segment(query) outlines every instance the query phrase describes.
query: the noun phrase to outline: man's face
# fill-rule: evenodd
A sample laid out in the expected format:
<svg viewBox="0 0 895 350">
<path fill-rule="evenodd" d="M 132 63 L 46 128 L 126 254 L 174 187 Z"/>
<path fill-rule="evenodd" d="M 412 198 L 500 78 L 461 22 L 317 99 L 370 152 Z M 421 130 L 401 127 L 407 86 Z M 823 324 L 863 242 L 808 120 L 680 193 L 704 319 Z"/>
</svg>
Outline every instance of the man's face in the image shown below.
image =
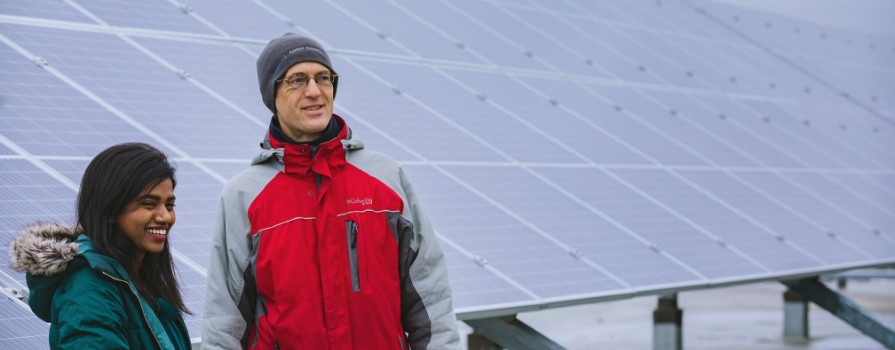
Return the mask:
<svg viewBox="0 0 895 350">
<path fill-rule="evenodd" d="M 326 66 L 316 62 L 301 62 L 290 67 L 284 76 L 284 80 L 278 83 L 275 103 L 280 126 L 284 133 L 295 141 L 302 142 L 313 141 L 325 130 L 332 116 L 333 110 L 333 86 L 318 85 L 314 78 L 323 74 L 332 74 Z M 291 87 L 288 81 L 303 79 L 308 79 L 306 84 L 298 88 Z"/>
</svg>

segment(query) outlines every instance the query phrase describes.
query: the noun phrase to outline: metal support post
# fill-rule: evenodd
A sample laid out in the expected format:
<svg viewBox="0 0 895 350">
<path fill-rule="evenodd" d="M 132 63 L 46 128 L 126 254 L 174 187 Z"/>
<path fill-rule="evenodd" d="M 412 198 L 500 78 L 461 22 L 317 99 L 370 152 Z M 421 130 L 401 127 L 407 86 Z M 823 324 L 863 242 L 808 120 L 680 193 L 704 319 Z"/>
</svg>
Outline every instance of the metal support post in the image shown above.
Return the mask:
<svg viewBox="0 0 895 350">
<path fill-rule="evenodd" d="M 808 301 L 803 298 L 802 295 L 789 288 L 783 293 L 784 303 L 784 328 L 783 330 L 784 340 L 802 342 L 807 341 L 809 337 L 809 321 L 808 317 L 809 309 Z"/>
<path fill-rule="evenodd" d="M 801 295 L 808 300 L 823 308 L 868 336 L 878 341 L 884 346 L 890 349 L 895 349 L 895 328 L 879 319 L 871 313 L 844 296 L 828 288 L 816 278 L 782 282 Z"/>
<path fill-rule="evenodd" d="M 682 331 L 682 310 L 678 308 L 676 293 L 671 295 L 661 296 L 658 300 L 658 306 L 653 314 L 654 322 L 653 345 L 654 350 L 683 350 Z"/>
</svg>

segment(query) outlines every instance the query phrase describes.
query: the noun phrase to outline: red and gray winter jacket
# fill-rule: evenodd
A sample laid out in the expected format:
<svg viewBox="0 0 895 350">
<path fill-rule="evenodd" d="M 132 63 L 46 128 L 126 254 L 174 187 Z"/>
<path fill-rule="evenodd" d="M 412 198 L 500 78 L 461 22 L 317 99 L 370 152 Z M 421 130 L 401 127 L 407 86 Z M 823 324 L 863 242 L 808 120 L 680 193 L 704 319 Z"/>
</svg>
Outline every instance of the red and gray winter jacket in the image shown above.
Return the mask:
<svg viewBox="0 0 895 350">
<path fill-rule="evenodd" d="M 269 134 L 249 168 L 232 178 L 223 189 L 213 233 L 206 295 L 202 349 L 454 349 L 459 347 L 456 318 L 453 311 L 445 261 L 431 227 L 403 170 L 389 157 L 363 149 L 362 141 L 352 138 L 350 130 L 341 118 L 333 115 L 342 126 L 339 137 L 316 146 L 280 142 Z"/>
</svg>

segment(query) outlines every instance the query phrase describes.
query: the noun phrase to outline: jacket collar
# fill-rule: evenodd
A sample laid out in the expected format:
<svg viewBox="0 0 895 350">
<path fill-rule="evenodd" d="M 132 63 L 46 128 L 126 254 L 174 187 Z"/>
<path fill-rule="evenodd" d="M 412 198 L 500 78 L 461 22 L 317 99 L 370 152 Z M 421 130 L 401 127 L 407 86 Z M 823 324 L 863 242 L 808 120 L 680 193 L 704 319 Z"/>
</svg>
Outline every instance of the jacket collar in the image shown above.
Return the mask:
<svg viewBox="0 0 895 350">
<path fill-rule="evenodd" d="M 78 245 L 77 254 L 84 257 L 91 268 L 107 273 L 116 278 L 130 282 L 129 276 L 123 266 L 120 265 L 117 261 L 110 257 L 99 253 L 95 251 L 91 239 L 86 235 L 82 233 L 75 241 Z"/>
<path fill-rule="evenodd" d="M 261 150 L 255 157 L 252 163 L 257 164 L 263 162 L 272 157 L 276 157 L 284 166 L 284 172 L 291 175 L 300 176 L 309 176 L 315 174 L 330 177 L 334 171 L 341 169 L 346 163 L 346 150 L 363 149 L 363 144 L 360 140 L 352 139 L 351 130 L 340 116 L 333 114 L 332 118 L 337 124 L 340 129 L 336 137 L 322 142 L 318 145 L 314 145 L 289 142 L 278 137 L 279 133 L 269 130 L 261 146 Z M 277 119 L 272 119 L 273 124 Z"/>
<path fill-rule="evenodd" d="M 140 309 L 146 322 L 147 322 L 152 334 L 156 339 L 163 350 L 174 350 L 174 346 L 164 327 L 156 313 L 145 299 L 137 290 L 135 286 L 124 269 L 117 261 L 110 257 L 100 254 L 94 250 L 92 242 L 88 236 L 82 234 L 75 240 L 78 244 L 78 255 L 84 257 L 90 267 L 95 270 L 105 274 L 109 277 L 125 284 L 140 305 Z M 159 302 L 163 301 L 160 297 Z"/>
</svg>

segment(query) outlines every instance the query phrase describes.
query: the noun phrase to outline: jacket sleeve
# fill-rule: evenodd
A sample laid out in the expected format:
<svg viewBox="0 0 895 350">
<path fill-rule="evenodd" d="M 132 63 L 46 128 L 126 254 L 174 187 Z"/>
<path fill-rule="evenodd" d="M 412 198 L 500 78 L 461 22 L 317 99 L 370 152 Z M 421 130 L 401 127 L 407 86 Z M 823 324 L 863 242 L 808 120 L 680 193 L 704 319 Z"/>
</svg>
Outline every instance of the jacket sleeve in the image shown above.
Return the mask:
<svg viewBox="0 0 895 350">
<path fill-rule="evenodd" d="M 55 317 L 53 322 L 58 331 L 58 349 L 66 350 L 97 349 L 129 349 L 128 334 L 128 320 L 125 310 L 124 301 L 116 288 L 103 283 L 98 283 L 96 278 L 89 278 L 93 272 L 89 269 L 85 269 L 72 277 L 66 289 L 60 289 L 53 298 L 53 306 Z"/>
<path fill-rule="evenodd" d="M 399 173 L 402 188 L 405 198 L 405 212 L 398 226 L 400 233 L 399 247 L 402 251 L 399 259 L 402 281 L 402 323 L 408 335 L 409 344 L 413 350 L 434 349 L 460 349 L 460 342 L 457 327 L 457 320 L 453 310 L 451 289 L 449 282 L 446 262 L 434 231 L 431 226 L 408 179 L 401 169 Z"/>
<path fill-rule="evenodd" d="M 228 200 L 228 192 L 225 186 L 213 224 L 203 318 L 202 349 L 236 349 L 245 348 L 248 330 L 247 326 L 253 317 L 249 306 L 253 304 L 248 293 L 254 291 L 246 287 L 245 273 L 249 262 L 249 236 L 250 228 L 246 211 L 240 209 L 241 205 Z"/>
</svg>

